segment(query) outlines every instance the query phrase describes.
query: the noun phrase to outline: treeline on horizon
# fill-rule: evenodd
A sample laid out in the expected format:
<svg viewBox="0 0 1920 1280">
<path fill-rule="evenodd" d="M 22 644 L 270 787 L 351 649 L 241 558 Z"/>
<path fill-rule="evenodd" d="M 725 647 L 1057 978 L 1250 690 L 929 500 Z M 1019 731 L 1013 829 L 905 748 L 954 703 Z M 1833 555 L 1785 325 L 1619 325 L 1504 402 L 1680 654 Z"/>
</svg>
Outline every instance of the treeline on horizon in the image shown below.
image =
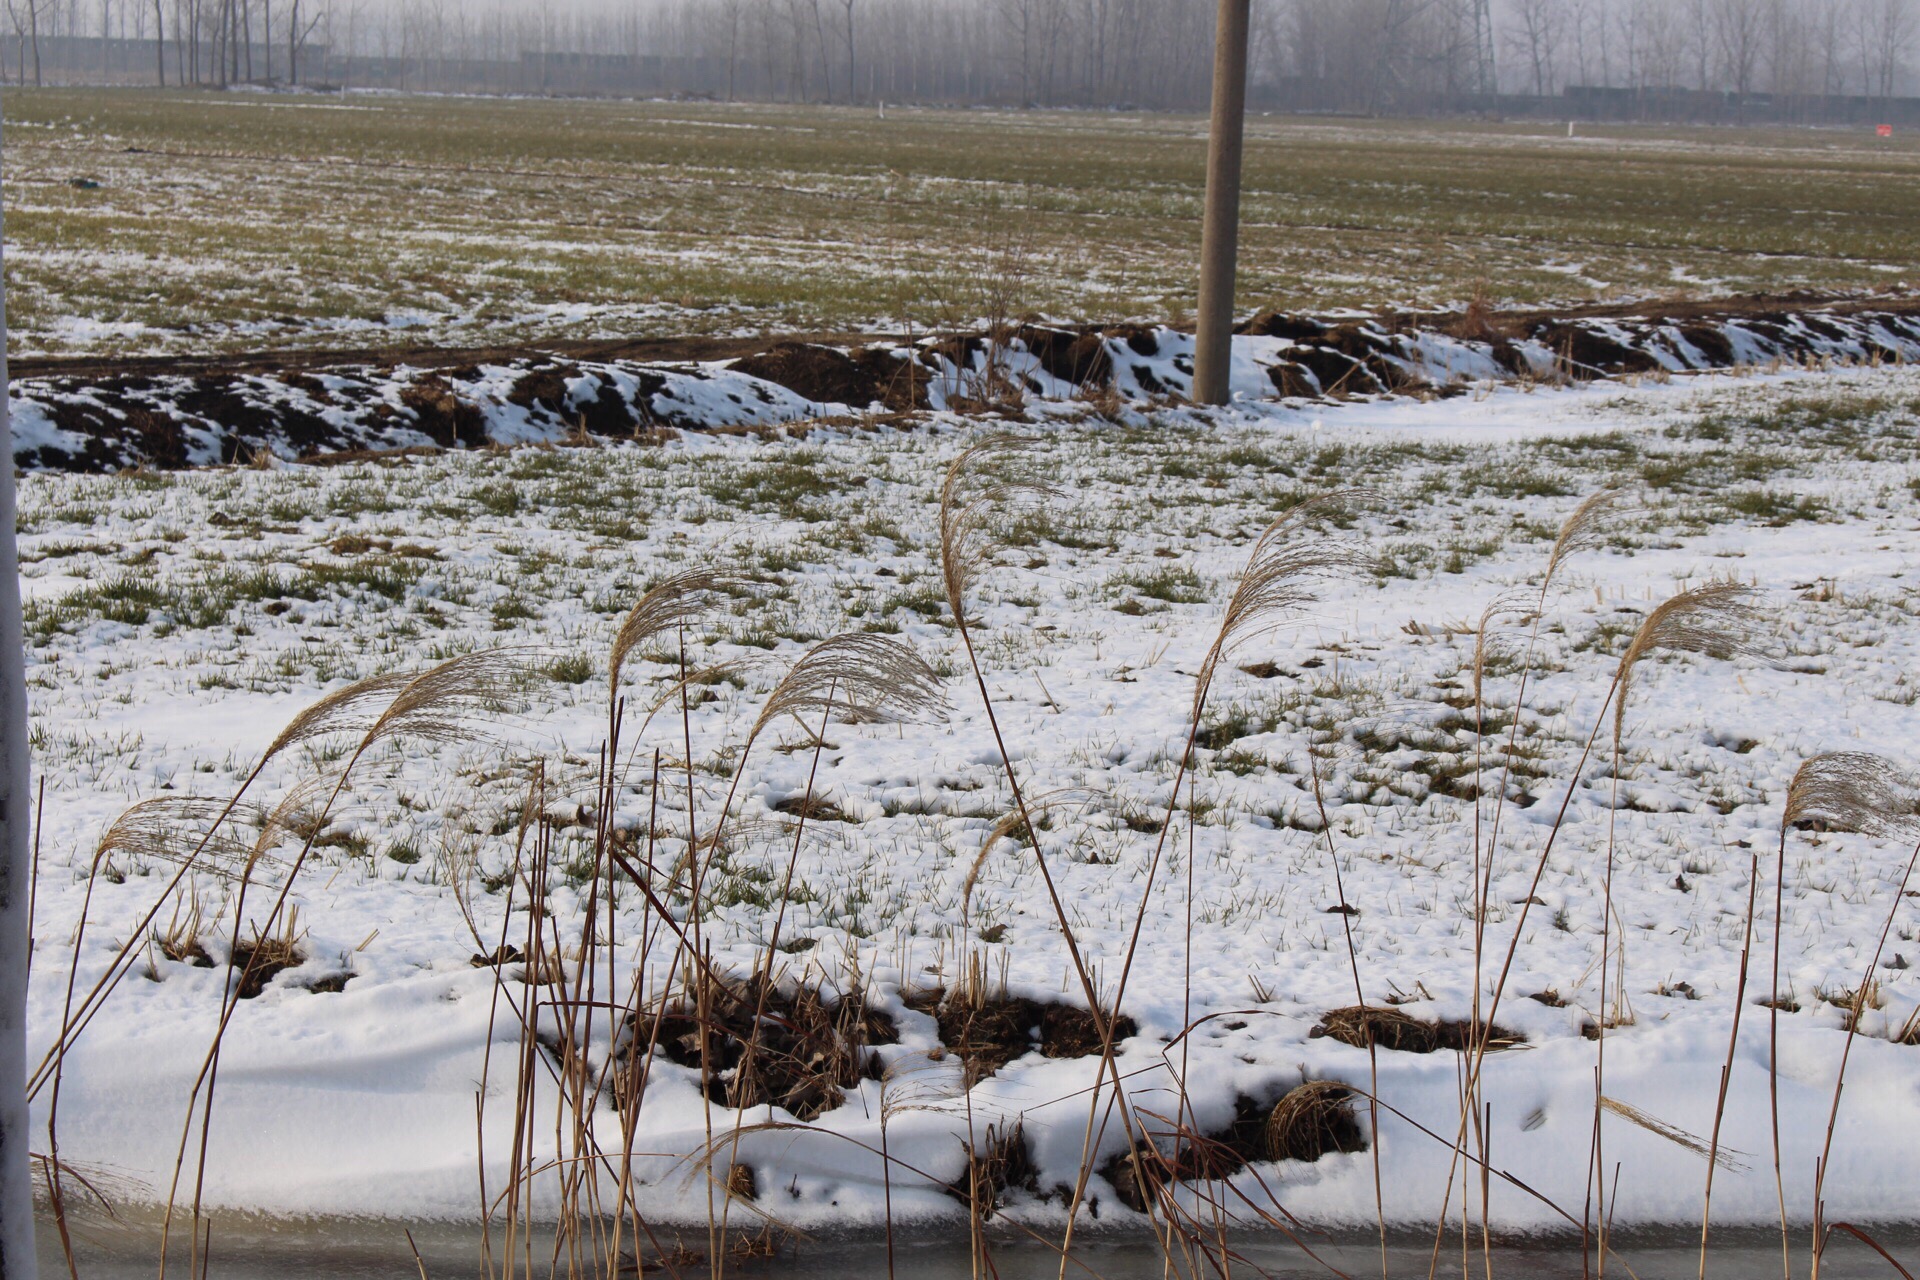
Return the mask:
<svg viewBox="0 0 1920 1280">
<path fill-rule="evenodd" d="M 727 100 L 846 103 L 894 102 L 1190 109 L 1206 104 L 1215 0 L 651 0 L 615 6 L 600 0 L 458 2 L 454 0 L 5 0 L 8 22 L 0 48 L 6 78 L 20 83 L 277 84 L 464 92 L 676 94 Z M 1520 109 L 1578 86 L 1624 89 L 1651 114 L 1699 114 L 1712 94 L 1744 102 L 1898 98 L 1915 92 L 1914 57 L 1920 38 L 1920 0 L 1253 0 L 1252 57 L 1255 107 L 1366 112 Z"/>
</svg>

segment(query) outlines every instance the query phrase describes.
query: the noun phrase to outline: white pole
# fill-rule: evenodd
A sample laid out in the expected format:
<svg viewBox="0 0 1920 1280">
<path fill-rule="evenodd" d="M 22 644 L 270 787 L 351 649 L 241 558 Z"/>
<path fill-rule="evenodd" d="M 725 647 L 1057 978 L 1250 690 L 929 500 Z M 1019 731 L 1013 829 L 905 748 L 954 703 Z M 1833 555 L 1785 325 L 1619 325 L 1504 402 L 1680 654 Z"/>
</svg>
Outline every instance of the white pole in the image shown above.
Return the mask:
<svg viewBox="0 0 1920 1280">
<path fill-rule="evenodd" d="M 16 501 L 11 427 L 7 393 L 4 251 L 0 248 L 0 436 L 7 448 L 0 462 L 0 1280 L 34 1280 L 37 1274 L 29 1150 L 30 1121 L 25 1091 L 27 970 L 30 944 L 29 775 L 27 708 L 24 677 L 24 641 L 15 526 Z"/>
</svg>

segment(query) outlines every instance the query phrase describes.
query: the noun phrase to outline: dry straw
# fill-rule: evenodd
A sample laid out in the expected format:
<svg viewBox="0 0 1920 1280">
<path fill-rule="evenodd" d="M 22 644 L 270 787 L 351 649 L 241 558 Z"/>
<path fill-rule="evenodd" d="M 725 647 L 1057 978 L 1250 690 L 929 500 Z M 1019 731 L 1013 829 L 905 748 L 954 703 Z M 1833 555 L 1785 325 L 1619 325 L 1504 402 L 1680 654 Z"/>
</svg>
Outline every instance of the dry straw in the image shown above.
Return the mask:
<svg viewBox="0 0 1920 1280">
<path fill-rule="evenodd" d="M 1892 837 L 1911 836 L 1920 826 L 1920 788 L 1892 763 L 1877 755 L 1861 752 L 1836 752 L 1810 758 L 1801 765 L 1790 784 L 1782 819 L 1783 827 L 1793 827 L 1816 820 L 1833 830 Z"/>
<path fill-rule="evenodd" d="M 1330 580 L 1361 576 L 1373 565 L 1373 556 L 1355 541 L 1326 534 L 1320 525 L 1345 520 L 1376 495 L 1364 489 L 1344 489 L 1320 495 L 1301 503 L 1269 525 L 1256 542 L 1225 611 L 1219 631 L 1201 667 L 1193 699 L 1193 718 L 1196 723 L 1220 663 L 1249 641 L 1294 621 L 1302 608 L 1316 601 L 1320 585 Z"/>
<path fill-rule="evenodd" d="M 1753 602 L 1759 597 L 1755 589 L 1735 583 L 1715 582 L 1680 592 L 1656 607 L 1644 620 L 1618 663 L 1614 734 L 1617 752 L 1623 730 L 1625 714 L 1636 668 L 1641 661 L 1657 652 L 1694 652 L 1721 659 L 1757 652 L 1754 637 L 1763 619 Z"/>
<path fill-rule="evenodd" d="M 674 574 L 647 591 L 628 613 L 611 647 L 608 666 L 610 688 L 618 689 L 624 665 L 631 654 L 657 638 L 699 624 L 722 606 L 738 582 L 714 570 L 701 568 Z"/>
<path fill-rule="evenodd" d="M 948 706 L 937 675 L 915 651 L 895 639 L 871 633 L 847 633 L 822 642 L 806 653 L 771 692 L 747 737 L 750 744 L 770 725 L 785 715 L 799 719 L 809 714 L 831 717 L 845 723 L 890 723 L 920 718 L 943 719 Z"/>
<path fill-rule="evenodd" d="M 948 469 L 940 494 L 940 550 L 944 589 L 957 626 L 964 632 L 968 629 L 963 605 L 967 594 L 1000 545 L 999 533 L 1008 507 L 1021 501 L 1057 496 L 1052 488 L 1014 470 L 1015 460 L 1038 445 L 1035 439 L 1000 433 L 985 437 L 958 455 Z"/>
</svg>

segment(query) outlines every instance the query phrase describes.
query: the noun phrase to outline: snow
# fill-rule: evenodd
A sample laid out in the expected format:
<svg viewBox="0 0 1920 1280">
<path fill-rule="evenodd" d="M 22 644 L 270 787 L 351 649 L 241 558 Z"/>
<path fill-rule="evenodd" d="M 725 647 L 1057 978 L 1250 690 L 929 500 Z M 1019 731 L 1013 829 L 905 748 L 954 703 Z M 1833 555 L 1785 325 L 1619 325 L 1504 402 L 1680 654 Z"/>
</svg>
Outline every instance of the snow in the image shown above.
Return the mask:
<svg viewBox="0 0 1920 1280">
<path fill-rule="evenodd" d="M 559 443 L 588 430 L 607 437 L 668 430 L 727 431 L 778 426 L 818 417 L 846 418 L 886 408 L 893 374 L 867 376 L 867 389 L 833 391 L 871 404 L 810 399 L 818 380 L 782 374 L 800 390 L 747 373 L 748 361 L 670 362 L 578 361 L 527 354 L 501 363 L 453 368 L 345 364 L 315 373 L 115 378 L 41 377 L 14 383 L 9 396 L 29 429 L 14 442 L 20 467 L 97 470 L 146 465 L 205 465 L 265 453 L 290 460 L 317 453 L 446 445 Z M 1685 326 L 1665 320 L 1588 318 L 1499 342 L 1372 320 L 1284 317 L 1250 321 L 1312 336 L 1295 340 L 1251 332 L 1235 336 L 1230 349 L 1230 396 L 1241 405 L 1304 395 L 1334 399 L 1488 397 L 1497 388 L 1618 376 L 1633 386 L 1649 374 L 1626 372 L 1638 362 L 1658 375 L 1847 366 L 1920 358 L 1920 320 L 1898 313 L 1815 310 L 1766 318 L 1705 320 Z M 1191 393 L 1195 338 L 1172 327 L 1140 325 L 1089 334 L 1025 325 L 1000 341 L 980 335 L 871 343 L 881 366 L 912 360 L 913 379 L 932 411 L 959 410 L 1014 394 L 1051 414 L 1091 397 L 1115 402 L 1116 417 L 1146 421 Z M 815 347 L 812 358 L 850 366 L 845 349 Z M 481 424 L 478 441 L 447 415 L 451 409 Z M 1575 346 L 1575 336 L 1601 341 L 1597 351 Z"/>
<path fill-rule="evenodd" d="M 1469 626 L 1497 593 L 1536 586 L 1554 526 L 1601 483 L 1677 460 L 1684 481 L 1654 490 L 1621 539 L 1571 562 L 1547 600 L 1540 670 L 1529 685 L 1525 743 L 1540 754 L 1525 804 L 1505 804 L 1488 928 L 1490 969 L 1507 946 L 1559 799 L 1572 793 L 1497 1018 L 1528 1044 L 1487 1058 L 1493 1163 L 1578 1217 L 1585 1192 L 1596 1048 L 1580 1029 L 1599 1008 L 1602 870 L 1610 832 L 1631 1021 L 1606 1035 L 1606 1095 L 1704 1138 L 1726 1052 L 1750 864 L 1757 849 L 1769 903 L 1773 851 L 1787 781 L 1808 755 L 1856 748 L 1916 764 L 1917 373 L 1905 367 L 1647 382 L 1302 407 L 1251 400 L 1219 413 L 1128 409 L 1119 425 L 1065 401 L 1030 405 L 1040 470 L 1067 496 L 987 573 L 975 601 L 989 689 L 1029 794 L 1072 791 L 1054 810 L 1050 859 L 1079 939 L 1110 993 L 1125 957 L 1156 839 L 1124 819 L 1165 810 L 1196 672 L 1252 538 L 1298 492 L 1365 482 L 1384 494 L 1352 531 L 1403 568 L 1333 584 L 1290 629 L 1253 643 L 1235 661 L 1276 665 L 1265 679 L 1230 668 L 1215 692 L 1208 723 L 1247 714 L 1231 747 L 1204 751 L 1195 821 L 1177 818 L 1122 1005 L 1140 1028 L 1118 1063 L 1141 1110 L 1168 1112 L 1180 1077 L 1202 1124 L 1225 1122 L 1238 1095 L 1270 1097 L 1305 1078 L 1370 1086 L 1367 1052 L 1309 1034 L 1325 1010 L 1353 1003 L 1355 976 L 1305 772 L 1310 737 L 1326 750 L 1321 767 L 1367 1000 L 1430 1019 L 1470 1013 L 1472 804 L 1429 792 L 1435 755 L 1459 750 Z M 23 586 L 30 602 L 28 667 L 40 775 L 46 780 L 30 1032 L 33 1061 L 53 1043 L 76 964 L 84 993 L 166 882 L 159 855 L 115 855 L 75 953 L 87 869 L 105 826 L 126 804 L 158 794 L 226 796 L 299 709 L 372 673 L 501 643 L 590 660 L 582 683 L 538 680 L 485 733 L 382 747 L 357 773 L 339 830 L 294 887 L 308 960 L 241 1005 L 224 1048 L 207 1195 L 213 1205 L 275 1214 L 471 1217 L 477 1196 L 475 1094 L 493 1041 L 485 1140 L 491 1187 L 501 1179 L 512 1105 L 505 1098 L 512 1021 L 468 958 L 492 946 L 505 896 L 468 888 L 485 949 L 461 919 L 445 848 L 470 846 L 496 872 L 509 856 L 529 763 L 545 762 L 560 803 L 592 802 L 607 648 L 622 614 L 650 581 L 716 557 L 761 578 L 759 602 L 692 639 L 703 660 L 754 661 L 689 714 L 703 822 L 724 792 L 737 743 L 778 675 L 809 642 L 877 622 L 941 667 L 952 709 L 943 721 L 829 728 L 818 792 L 853 820 L 813 824 L 784 934 L 815 945 L 787 957 L 789 976 L 836 983 L 860 971 L 902 1041 L 883 1057 L 938 1073 L 934 1021 L 902 1002 L 903 991 L 954 981 L 974 952 L 1017 994 L 1081 1002 L 1027 853 L 1002 842 L 986 855 L 963 925 L 962 892 L 982 840 L 1011 804 L 992 738 L 951 627 L 919 609 L 938 569 L 933 560 L 939 479 L 948 460 L 988 428 L 937 412 L 925 431 L 825 431 L 798 442 L 693 435 L 661 447 L 529 448 L 327 468 L 27 477 L 21 482 Z M 1780 1089 L 1788 1213 L 1810 1217 L 1814 1163 L 1846 1042 L 1840 1010 L 1820 998 L 1858 984 L 1890 907 L 1900 908 L 1877 975 L 1885 1003 L 1861 1021 L 1825 1191 L 1830 1218 L 1911 1221 L 1920 1183 L 1920 1048 L 1892 1042 L 1920 999 L 1920 904 L 1896 899 L 1909 850 L 1875 837 L 1795 832 L 1788 839 L 1783 982 L 1803 1009 L 1780 1015 Z M 221 970 L 143 961 L 65 1059 L 57 1118 L 63 1157 L 113 1168 L 164 1200 L 188 1096 L 218 1008 Z M 958 1097 L 895 1116 L 890 1150 L 935 1179 L 961 1170 L 959 1137 L 1019 1119 L 1042 1167 L 1041 1186 L 1072 1182 L 1093 1062 L 1028 1055 Z M 877 1223 L 882 1085 L 869 1080 L 806 1130 L 752 1131 L 738 1139 L 763 1188 L 762 1208 L 800 1227 Z M 1642 668 L 1629 706 L 1619 809 L 1603 760 L 1575 774 L 1624 635 L 1667 594 L 1731 576 L 1764 592 L 1757 658 L 1676 657 Z M 1453 1053 L 1378 1055 L 1377 1135 L 1387 1217 L 1431 1223 L 1446 1197 L 1461 1063 Z M 1766 1066 L 1771 915 L 1762 914 L 1714 1191 L 1716 1221 L 1765 1225 L 1775 1213 Z M 656 1219 L 705 1220 L 708 1191 L 686 1161 L 708 1142 L 692 1071 L 657 1065 L 638 1141 L 642 1209 Z M 1611 1115 L 1604 1159 L 1620 1166 L 1616 1225 L 1698 1222 L 1705 1162 Z M 791 821 L 769 803 L 804 791 L 811 758 L 784 729 L 745 762 L 729 885 L 785 867 Z M 651 752 L 680 751 L 678 715 L 639 726 L 674 669 L 649 654 L 631 660 L 622 820 L 685 825 L 685 780 L 648 792 Z M 1238 1176 L 1309 1222 L 1374 1219 L 1374 1153 L 1261 1165 Z M 715 907 L 705 922 L 717 964 L 744 973 L 765 943 L 768 915 L 749 896 Z M 1490 1211 L 1506 1229 L 1550 1228 L 1565 1221 L 1539 1199 L 1496 1178 Z M 640 961 L 638 901 L 623 898 L 617 963 L 622 982 L 665 978 L 665 948 Z M 896 1168 L 896 1218 L 954 1217 L 942 1191 Z M 326 762 L 318 747 L 274 760 L 252 797 L 266 805 Z M 728 374 L 715 368 L 674 386 L 703 413 L 727 413 Z M 1008 1212 L 1030 1223 L 1060 1223 L 1059 1201 L 1017 1197 Z M 583 894 L 562 884 L 549 901 L 577 938 Z M 211 922 L 232 886 L 210 874 L 193 891 Z M 1805 500 L 1812 519 L 1736 495 Z M 1103 1222 L 1130 1217 L 1097 1179 Z M 1193 587 L 1163 591 L 1154 575 L 1191 570 Z M 344 534 L 386 542 L 386 550 L 335 550 Z M 188 588 L 231 592 L 212 617 Z M 224 957 L 230 923 L 208 925 L 207 945 Z M 1489 677 L 1496 706 L 1513 696 L 1513 676 Z M 305 984 L 351 973 L 338 993 Z"/>
</svg>

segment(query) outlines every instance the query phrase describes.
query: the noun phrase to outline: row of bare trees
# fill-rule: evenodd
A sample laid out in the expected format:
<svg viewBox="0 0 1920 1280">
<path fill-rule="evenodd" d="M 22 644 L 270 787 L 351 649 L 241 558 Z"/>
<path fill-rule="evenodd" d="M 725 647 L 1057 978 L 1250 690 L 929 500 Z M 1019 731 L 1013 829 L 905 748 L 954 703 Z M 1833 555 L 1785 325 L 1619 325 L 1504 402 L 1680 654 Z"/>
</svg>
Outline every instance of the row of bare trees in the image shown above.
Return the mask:
<svg viewBox="0 0 1920 1280">
<path fill-rule="evenodd" d="M 302 54 L 333 6 L 327 0 L 5 0 L 12 68 L 0 60 L 0 79 L 9 68 L 19 83 L 43 84 L 53 80 L 118 82 L 142 78 L 154 84 L 225 84 L 248 82 L 300 82 Z"/>
<path fill-rule="evenodd" d="M 1723 90 L 1739 94 L 1855 94 L 1883 97 L 1910 90 L 1907 64 L 1916 47 L 1916 9 L 1911 0 L 1506 0 L 1504 25 L 1508 88 L 1548 96 L 1567 83 Z"/>
<path fill-rule="evenodd" d="M 547 0 L 536 7 L 521 0 L 6 0 L 12 73 L 22 81 L 45 81 L 44 50 L 59 48 L 55 78 L 214 84 L 254 81 L 365 83 L 404 88 L 705 93 L 716 97 L 841 102 L 889 100 L 1179 107 L 1201 106 L 1207 91 L 1213 0 Z M 1892 96 L 1915 92 L 1911 65 L 1920 39 L 1920 0 L 1253 0 L 1254 100 L 1281 107 L 1378 111 L 1472 106 L 1490 91 L 1550 98 L 1572 85 L 1753 94 Z"/>
</svg>

